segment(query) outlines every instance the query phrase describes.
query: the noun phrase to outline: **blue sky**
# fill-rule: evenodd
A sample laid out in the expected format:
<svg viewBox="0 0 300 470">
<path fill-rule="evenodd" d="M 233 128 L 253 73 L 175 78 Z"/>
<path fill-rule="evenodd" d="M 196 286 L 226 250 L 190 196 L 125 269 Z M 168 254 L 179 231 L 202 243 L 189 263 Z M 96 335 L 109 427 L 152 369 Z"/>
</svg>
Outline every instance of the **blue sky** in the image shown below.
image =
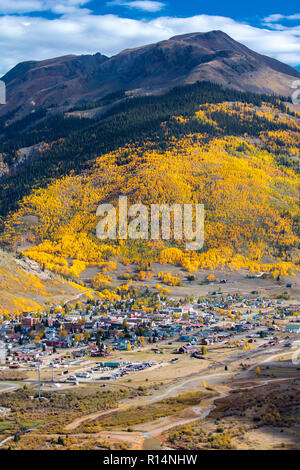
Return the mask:
<svg viewBox="0 0 300 470">
<path fill-rule="evenodd" d="M 276 12 L 288 16 L 295 14 L 296 10 L 300 11 L 300 7 L 297 7 L 298 2 L 291 0 L 284 2 L 281 0 L 226 1 L 226 0 L 203 1 L 195 0 L 179 0 L 144 2 L 144 12 L 137 7 L 133 7 L 134 2 L 129 0 L 127 1 L 106 2 L 97 0 L 89 3 L 88 7 L 98 14 L 106 14 L 108 10 L 114 10 L 115 13 L 121 15 L 128 14 L 128 10 L 131 10 L 130 17 L 140 18 L 144 17 L 146 11 L 148 16 L 159 15 L 186 17 L 202 14 L 222 16 L 228 16 L 232 18 L 259 23 L 261 18 Z M 157 4 L 161 4 L 161 8 L 157 5 L 156 9 L 152 6 L 153 11 L 151 13 L 151 4 L 147 11 L 147 3 Z M 131 8 L 128 4 L 132 3 Z M 115 3 L 114 7 L 111 3 Z"/>
<path fill-rule="evenodd" d="M 126 48 L 139 46 L 168 38 L 174 35 L 190 32 L 220 29 L 239 41 L 258 52 L 271 56 L 298 68 L 300 64 L 300 5 L 293 0 L 284 2 L 278 0 L 248 1 L 223 1 L 217 0 L 204 2 L 192 0 L 60 0 L 0 0 L 0 76 L 20 61 L 29 60 L 39 60 L 72 53 L 81 54 L 100 52 L 109 56 L 113 55 Z"/>
</svg>

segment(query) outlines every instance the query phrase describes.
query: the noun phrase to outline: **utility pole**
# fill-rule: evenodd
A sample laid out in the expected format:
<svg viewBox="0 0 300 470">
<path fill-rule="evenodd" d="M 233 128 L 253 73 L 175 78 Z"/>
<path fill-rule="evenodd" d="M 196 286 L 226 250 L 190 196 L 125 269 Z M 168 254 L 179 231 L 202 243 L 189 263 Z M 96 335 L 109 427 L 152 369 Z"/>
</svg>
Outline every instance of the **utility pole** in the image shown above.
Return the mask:
<svg viewBox="0 0 300 470">
<path fill-rule="evenodd" d="M 53 363 L 51 364 L 52 370 L 52 383 L 54 383 L 54 364 Z"/>
<path fill-rule="evenodd" d="M 40 401 L 41 395 L 41 388 L 40 373 L 40 362 L 38 365 L 38 397 Z"/>
</svg>

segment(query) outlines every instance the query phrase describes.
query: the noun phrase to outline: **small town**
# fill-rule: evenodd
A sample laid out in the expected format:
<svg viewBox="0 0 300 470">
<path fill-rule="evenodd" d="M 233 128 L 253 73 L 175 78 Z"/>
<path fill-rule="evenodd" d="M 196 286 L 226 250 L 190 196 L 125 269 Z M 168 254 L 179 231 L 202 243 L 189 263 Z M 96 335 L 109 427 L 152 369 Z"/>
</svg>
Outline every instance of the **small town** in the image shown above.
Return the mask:
<svg viewBox="0 0 300 470">
<path fill-rule="evenodd" d="M 1 363 L 12 369 L 16 369 L 28 366 L 64 364 L 74 364 L 78 358 L 83 358 L 83 362 L 89 358 L 104 358 L 104 369 L 117 368 L 123 363 L 109 363 L 109 358 L 117 351 L 133 351 L 138 356 L 139 349 L 149 348 L 157 354 L 164 354 L 164 345 L 173 346 L 172 354 L 189 354 L 195 357 L 201 355 L 206 346 L 218 344 L 227 345 L 239 340 L 250 344 L 259 339 L 263 340 L 261 347 L 277 346 L 285 340 L 285 347 L 291 347 L 300 332 L 300 303 L 292 303 L 285 305 L 279 300 L 256 298 L 243 298 L 229 296 L 225 299 L 204 300 L 200 303 L 192 304 L 173 302 L 173 307 L 166 301 L 162 310 L 148 313 L 144 310 L 132 311 L 128 308 L 133 299 L 126 300 L 121 310 L 117 310 L 113 304 L 109 305 L 99 301 L 89 303 L 84 307 L 78 302 L 72 309 L 68 305 L 51 307 L 48 312 L 39 312 L 23 313 L 20 321 L 15 319 L 3 321 L 0 327 L 2 344 L 1 351 Z M 133 370 L 140 370 L 143 366 L 138 363 L 129 367 Z M 63 378 L 70 381 L 70 377 Z"/>
<path fill-rule="evenodd" d="M 247 451 L 248 464 L 261 462 L 262 451 L 300 450 L 300 21 L 299 2 L 255 2 L 176 0 L 0 0 L 0 455 L 8 456 L 10 465 L 19 457 L 18 468 L 33 456 L 35 462 L 52 466 L 116 466 L 145 469 L 145 465 L 203 465 L 203 450 L 209 457 L 210 467 L 224 467 L 226 456 L 230 465 Z"/>
<path fill-rule="evenodd" d="M 299 367 L 284 360 L 286 355 L 292 357 L 300 338 L 300 302 L 258 297 L 255 291 L 251 294 L 214 295 L 199 299 L 159 299 L 160 309 L 132 309 L 134 297 L 115 302 L 88 299 L 84 305 L 79 301 L 75 304 L 54 305 L 40 312 L 24 313 L 17 318 L 2 321 L 0 349 L 0 386 L 3 393 L 26 391 L 26 399 L 43 403 L 51 401 L 52 394 L 62 395 L 66 392 L 81 396 L 84 391 L 92 393 L 102 390 L 115 393 L 121 391 L 121 395 L 116 398 L 122 409 L 129 400 L 129 409 L 140 409 L 145 400 L 162 403 L 161 399 L 165 394 L 160 391 L 170 389 L 170 395 L 201 393 L 221 391 L 229 378 L 244 383 L 261 380 L 269 375 L 263 372 L 264 358 L 276 357 L 280 362 L 268 362 L 268 369 L 276 368 L 271 375 L 273 379 L 292 372 L 297 378 Z M 101 435 L 117 449 L 118 442 L 128 448 L 138 448 L 145 441 L 138 426 L 126 431 L 122 425 L 117 431 L 113 425 L 109 432 L 104 429 Z M 0 444 L 4 448 L 19 435 L 25 440 L 35 431 L 30 427 L 20 428 L 11 436 L 9 429 L 3 433 L 9 435 Z M 69 423 L 69 416 L 65 415 L 61 430 L 83 428 L 89 424 L 89 414 L 79 424 Z M 148 434 L 162 445 L 163 432 L 168 425 Z M 6 427 L 13 410 L 3 406 L 0 411 Z M 199 413 L 194 411 L 193 421 Z M 136 422 L 145 422 L 139 418 Z M 99 410 L 96 415 L 102 416 Z"/>
</svg>

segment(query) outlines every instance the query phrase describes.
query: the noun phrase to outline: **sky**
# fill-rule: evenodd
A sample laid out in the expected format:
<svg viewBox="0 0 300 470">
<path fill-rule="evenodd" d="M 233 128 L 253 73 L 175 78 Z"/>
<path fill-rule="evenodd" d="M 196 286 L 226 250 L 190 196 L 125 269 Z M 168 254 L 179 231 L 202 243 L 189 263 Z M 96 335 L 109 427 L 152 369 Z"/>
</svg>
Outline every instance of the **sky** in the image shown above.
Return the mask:
<svg viewBox="0 0 300 470">
<path fill-rule="evenodd" d="M 275 58 L 300 69 L 300 4 L 294 0 L 259 0 L 244 1 L 218 0 L 156 0 L 0 0 L 0 77 L 19 62 L 30 60 L 41 60 L 68 54 L 89 54 L 99 52 L 108 56 L 116 54 L 122 50 L 147 44 L 170 38 L 175 35 L 193 32 L 203 32 L 215 29 L 222 30 L 238 41 L 258 52 Z"/>
</svg>

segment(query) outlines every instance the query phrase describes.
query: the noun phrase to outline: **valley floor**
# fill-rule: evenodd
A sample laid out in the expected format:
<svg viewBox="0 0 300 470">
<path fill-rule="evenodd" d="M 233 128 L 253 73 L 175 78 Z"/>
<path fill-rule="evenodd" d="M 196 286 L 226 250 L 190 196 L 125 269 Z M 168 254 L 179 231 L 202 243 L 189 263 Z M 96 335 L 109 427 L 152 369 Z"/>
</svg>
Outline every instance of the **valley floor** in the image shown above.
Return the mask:
<svg viewBox="0 0 300 470">
<path fill-rule="evenodd" d="M 194 370 L 183 366 L 187 359 L 183 358 L 179 363 L 175 374 L 169 372 L 174 366 L 167 362 L 161 370 L 167 381 L 156 390 L 151 389 L 143 396 L 138 396 L 132 399 L 122 399 L 117 406 L 105 411 L 101 410 L 78 417 L 70 421 L 67 414 L 64 415 L 59 432 L 46 431 L 47 424 L 32 429 L 21 436 L 18 442 L 14 442 L 14 435 L 4 438 L 0 444 L 2 449 L 9 448 L 17 449 L 92 448 L 162 449 L 177 448 L 198 449 L 215 448 L 258 449 L 291 448 L 300 448 L 299 429 L 299 397 L 300 385 L 299 374 L 291 362 L 292 351 L 279 350 L 270 352 L 253 351 L 253 357 L 246 353 L 234 351 L 225 354 L 228 371 L 218 365 L 214 360 L 216 353 L 210 352 L 210 361 L 196 361 Z M 271 395 L 274 389 L 282 394 L 291 393 L 295 394 L 293 406 L 295 421 L 284 420 L 267 424 L 262 419 L 261 423 L 251 420 L 248 416 L 244 417 L 236 406 L 236 396 L 248 394 L 251 403 L 251 392 L 255 391 L 257 403 L 267 394 Z M 140 413 L 152 406 L 163 406 L 163 400 L 195 392 L 197 390 L 207 391 L 211 396 L 199 400 L 199 404 L 187 407 L 158 419 L 129 425 L 132 410 L 138 407 Z M 146 385 L 157 372 L 153 371 L 145 372 L 141 378 L 137 373 L 130 384 L 135 388 L 140 381 Z M 247 354 L 250 367 L 246 370 L 241 370 L 240 364 Z M 199 432 L 199 427 L 210 435 L 210 441 Z M 109 425 L 109 417 L 119 415 L 119 422 L 112 420 Z M 259 365 L 261 369 L 261 375 L 257 376 L 254 369 Z M 99 385 L 91 384 L 87 388 L 99 390 Z M 63 445 L 59 445 L 58 437 L 64 441 Z M 225 435 L 230 429 L 229 438 Z"/>
</svg>

